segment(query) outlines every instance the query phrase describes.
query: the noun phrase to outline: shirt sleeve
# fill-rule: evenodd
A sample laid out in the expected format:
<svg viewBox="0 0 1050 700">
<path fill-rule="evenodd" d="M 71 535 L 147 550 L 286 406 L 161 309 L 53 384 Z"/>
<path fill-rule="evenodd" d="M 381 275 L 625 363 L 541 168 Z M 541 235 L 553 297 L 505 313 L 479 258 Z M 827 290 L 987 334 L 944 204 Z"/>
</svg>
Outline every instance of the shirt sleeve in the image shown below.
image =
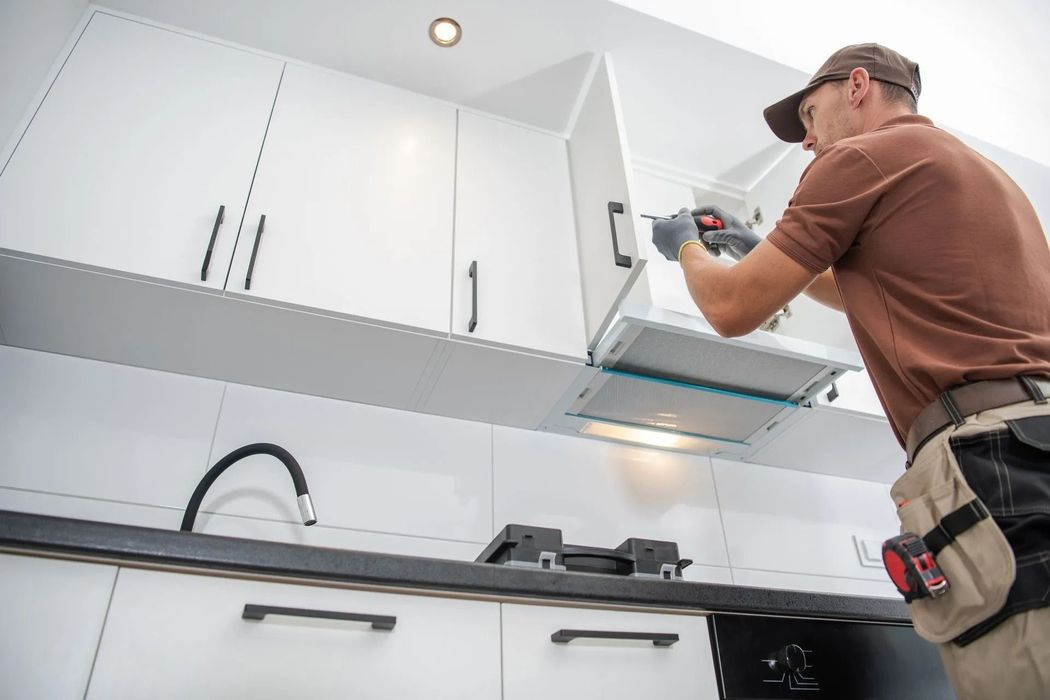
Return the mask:
<svg viewBox="0 0 1050 700">
<path fill-rule="evenodd" d="M 766 239 L 813 274 L 819 274 L 826 270 L 848 250 L 885 188 L 887 179 L 868 155 L 856 147 L 848 145 L 836 145 L 827 148 L 807 167 L 783 215 Z"/>
</svg>

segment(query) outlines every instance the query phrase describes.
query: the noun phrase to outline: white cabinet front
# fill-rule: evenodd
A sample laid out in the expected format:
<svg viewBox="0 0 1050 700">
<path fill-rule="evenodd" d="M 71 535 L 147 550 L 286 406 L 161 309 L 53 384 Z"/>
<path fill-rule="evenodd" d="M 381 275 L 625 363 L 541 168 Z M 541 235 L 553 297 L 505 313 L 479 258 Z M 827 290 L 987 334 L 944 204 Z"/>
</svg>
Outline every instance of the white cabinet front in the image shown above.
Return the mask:
<svg viewBox="0 0 1050 700">
<path fill-rule="evenodd" d="M 277 60 L 116 17 L 96 11 L 0 176 L 0 249 L 199 286 L 222 289 L 282 68 Z"/>
<path fill-rule="evenodd" d="M 455 109 L 443 103 L 361 78 L 290 64 L 285 70 L 240 234 L 227 291 L 433 333 L 448 333 L 455 145 Z"/>
<path fill-rule="evenodd" d="M 674 697 L 714 700 L 719 698 L 706 618 L 697 616 L 675 615 L 504 604 L 502 608 L 503 644 L 503 700 L 601 698 L 605 700 Z"/>
<path fill-rule="evenodd" d="M 22 700 L 46 700 L 84 697 L 97 645 L 103 626 L 116 572 L 115 567 L 26 556 L 0 555 L 0 647 L 0 696 Z"/>
<path fill-rule="evenodd" d="M 452 332 L 454 336 L 577 359 L 587 358 L 580 281 L 566 142 L 560 138 L 462 111 L 458 126 L 455 251 Z"/>
<path fill-rule="evenodd" d="M 125 569 L 119 575 L 87 698 L 312 698 L 433 698 L 494 700 L 500 697 L 499 610 L 495 603 L 364 592 Z"/>
<path fill-rule="evenodd" d="M 633 217 L 630 153 L 627 147 L 617 86 L 610 56 L 605 55 L 599 63 L 587 88 L 569 139 L 570 169 L 575 210 L 587 342 L 590 349 L 600 341 L 623 300 L 645 266 L 646 259 L 639 259 Z"/>
</svg>

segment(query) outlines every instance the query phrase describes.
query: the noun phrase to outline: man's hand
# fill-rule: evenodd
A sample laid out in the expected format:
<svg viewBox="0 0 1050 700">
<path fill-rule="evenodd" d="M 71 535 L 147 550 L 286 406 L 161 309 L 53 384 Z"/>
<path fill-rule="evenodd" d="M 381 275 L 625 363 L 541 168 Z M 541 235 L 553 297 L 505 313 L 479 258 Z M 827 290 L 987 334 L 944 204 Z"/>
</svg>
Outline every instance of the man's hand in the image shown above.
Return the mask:
<svg viewBox="0 0 1050 700">
<path fill-rule="evenodd" d="M 695 242 L 702 247 L 707 248 L 700 240 L 699 230 L 692 216 L 687 208 L 682 208 L 674 219 L 663 219 L 653 220 L 652 227 L 652 240 L 658 250 L 667 260 L 679 261 L 682 247 L 690 242 Z"/>
<path fill-rule="evenodd" d="M 718 207 L 713 205 L 700 207 L 691 211 L 691 217 L 698 217 L 702 215 L 709 215 L 723 220 L 724 229 L 704 232 L 702 239 L 705 243 L 738 261 L 744 257 L 760 243 L 762 239 L 737 218 Z"/>
</svg>

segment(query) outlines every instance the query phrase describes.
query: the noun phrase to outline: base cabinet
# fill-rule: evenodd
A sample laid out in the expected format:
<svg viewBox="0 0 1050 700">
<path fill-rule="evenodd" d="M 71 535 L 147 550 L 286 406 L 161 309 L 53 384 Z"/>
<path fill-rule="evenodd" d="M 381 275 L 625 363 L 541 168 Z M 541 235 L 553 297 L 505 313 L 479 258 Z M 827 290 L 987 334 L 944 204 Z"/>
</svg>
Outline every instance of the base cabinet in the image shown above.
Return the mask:
<svg viewBox="0 0 1050 700">
<path fill-rule="evenodd" d="M 493 700 L 500 698 L 499 611 L 497 603 L 342 590 L 191 575 L 121 569 L 87 698 L 259 698 L 282 697 L 385 699 L 418 697 Z M 301 609 L 378 617 L 377 628 L 367 621 L 309 617 Z M 246 604 L 292 609 L 257 620 L 243 619 Z"/>
<path fill-rule="evenodd" d="M 706 617 L 504 604 L 502 608 L 503 646 L 503 699 L 508 700 L 602 698 L 606 700 L 633 700 L 655 696 L 696 698 L 714 700 L 719 698 Z M 648 639 L 639 639 L 638 635 L 654 637 L 661 646 Z M 552 636 L 566 641 L 553 641 Z"/>
<path fill-rule="evenodd" d="M 54 560 L 30 556 L 0 555 L 0 672 L 0 696 L 22 700 L 83 698 L 102 629 L 117 569 L 111 566 Z"/>
</svg>

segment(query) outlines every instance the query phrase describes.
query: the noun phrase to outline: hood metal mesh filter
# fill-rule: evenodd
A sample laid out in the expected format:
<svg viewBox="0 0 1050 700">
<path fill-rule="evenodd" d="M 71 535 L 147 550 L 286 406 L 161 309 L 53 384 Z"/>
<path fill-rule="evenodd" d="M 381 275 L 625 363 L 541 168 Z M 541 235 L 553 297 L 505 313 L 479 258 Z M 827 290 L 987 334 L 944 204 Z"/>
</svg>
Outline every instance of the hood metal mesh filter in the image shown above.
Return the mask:
<svg viewBox="0 0 1050 700">
<path fill-rule="evenodd" d="M 648 381 L 644 379 L 612 374 L 577 412 L 582 417 L 681 432 L 702 436 L 742 442 L 788 406 L 778 402 L 763 401 L 663 382 Z"/>
<path fill-rule="evenodd" d="M 739 392 L 772 399 L 785 400 L 808 386 L 809 382 L 824 369 L 827 365 L 744 348 L 715 340 L 707 341 L 657 329 L 645 328 L 617 360 L 606 359 L 603 363 L 605 367 L 630 373 Z M 621 400 L 637 400 L 632 396 L 621 396 Z M 643 392 L 649 387 L 637 387 Z"/>
</svg>

